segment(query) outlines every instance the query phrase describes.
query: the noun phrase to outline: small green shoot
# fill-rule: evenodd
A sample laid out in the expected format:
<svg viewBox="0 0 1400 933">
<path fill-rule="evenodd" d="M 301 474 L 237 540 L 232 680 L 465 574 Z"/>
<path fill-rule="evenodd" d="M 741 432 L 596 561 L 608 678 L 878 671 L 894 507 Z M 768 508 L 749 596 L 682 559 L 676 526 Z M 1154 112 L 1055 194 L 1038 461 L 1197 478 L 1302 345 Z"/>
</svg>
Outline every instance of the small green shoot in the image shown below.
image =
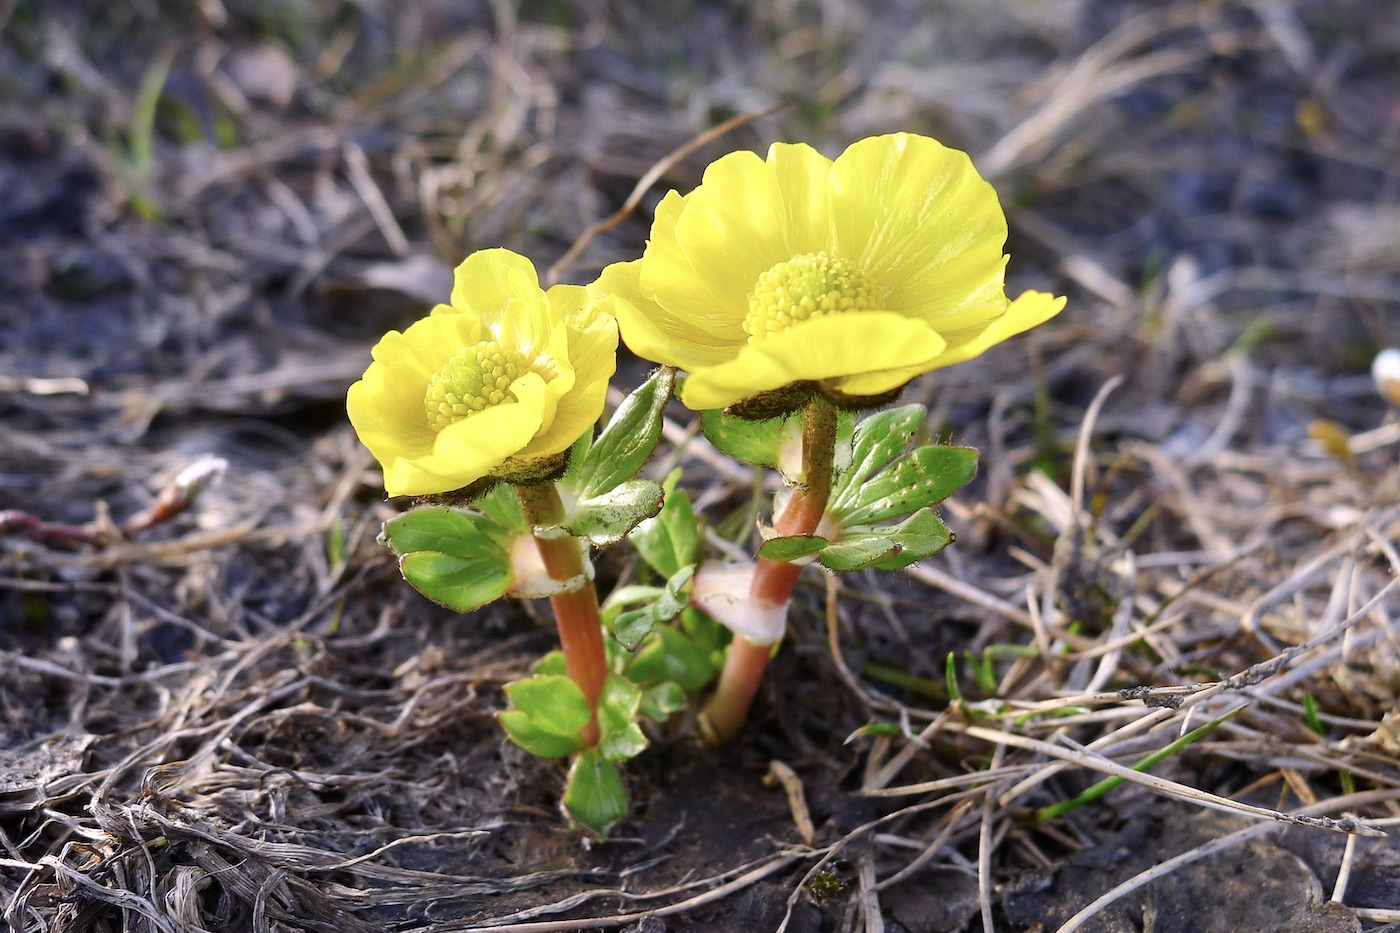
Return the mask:
<svg viewBox="0 0 1400 933">
<path fill-rule="evenodd" d="M 965 654 L 965 659 L 971 668 L 978 687 L 983 693 L 990 694 L 995 693 L 998 686 L 998 681 L 991 654 L 985 651 L 978 657 L 968 650 Z"/>
<path fill-rule="evenodd" d="M 945 684 L 936 680 L 911 674 L 891 666 L 872 661 L 866 661 L 861 668 L 861 674 L 893 686 L 942 702 L 948 700 L 948 692 Z"/>
<path fill-rule="evenodd" d="M 127 194 L 128 205 L 143 220 L 154 222 L 163 216 L 163 208 L 151 193 L 154 170 L 154 142 L 156 113 L 175 54 L 174 47 L 159 54 L 146 72 L 132 104 L 131 118 L 124 145 L 114 141 L 112 145 Z"/>
<path fill-rule="evenodd" d="M 1157 764 L 1212 732 L 1220 726 L 1248 708 L 1241 705 L 1182 736 L 1161 749 L 1145 757 L 1132 765 L 1132 770 L 1142 772 L 1148 771 Z M 1047 822 L 1100 798 L 1124 782 L 1122 777 L 1111 776 L 1096 783 L 1075 797 L 1040 809 L 1035 816 L 1036 822 Z"/>
<path fill-rule="evenodd" d="M 1328 733 L 1326 726 L 1322 723 L 1318 714 L 1318 708 L 1316 700 L 1311 692 L 1305 692 L 1303 697 L 1304 721 L 1308 728 L 1316 734 L 1325 738 Z"/>
<path fill-rule="evenodd" d="M 854 735 L 865 736 L 887 736 L 892 737 L 902 735 L 903 731 L 898 724 L 886 722 L 874 722 L 861 727 L 856 731 Z"/>
<path fill-rule="evenodd" d="M 345 559 L 345 548 L 346 544 L 344 522 L 342 516 L 336 516 L 328 531 L 327 538 L 327 560 L 332 573 L 335 574 L 343 564 Z"/>
</svg>

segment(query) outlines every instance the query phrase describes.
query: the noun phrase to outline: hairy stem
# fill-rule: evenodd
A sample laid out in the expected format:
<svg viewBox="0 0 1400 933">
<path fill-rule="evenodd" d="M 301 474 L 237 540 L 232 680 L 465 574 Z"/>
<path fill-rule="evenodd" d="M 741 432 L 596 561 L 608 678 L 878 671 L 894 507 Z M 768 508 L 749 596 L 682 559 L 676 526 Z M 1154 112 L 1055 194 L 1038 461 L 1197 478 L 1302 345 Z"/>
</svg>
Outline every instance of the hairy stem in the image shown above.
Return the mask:
<svg viewBox="0 0 1400 933">
<path fill-rule="evenodd" d="M 595 588 L 587 576 L 583 556 L 576 539 L 570 536 L 544 537 L 536 534 L 534 539 L 547 573 L 556 581 L 580 580 L 582 584 L 551 597 L 568 676 L 582 689 L 593 716 L 579 735 L 589 748 L 598 743 L 597 705 L 608 673 L 601 617 Z M 565 514 L 563 505 L 553 482 L 535 485 L 520 485 L 515 487 L 528 521 L 535 527 L 553 525 L 562 521 Z"/>
<path fill-rule="evenodd" d="M 775 533 L 781 537 L 810 534 L 816 531 L 826 508 L 831 492 L 837 421 L 836 410 L 828 400 L 816 394 L 803 410 L 802 431 L 803 485 L 794 492 L 774 522 Z M 770 645 L 759 645 L 736 632 L 716 691 L 702 714 L 714 741 L 727 741 L 736 736 L 744 724 L 772 650 Z M 759 557 L 749 592 L 750 603 L 763 608 L 780 607 L 786 609 L 801 571 L 801 565 Z"/>
</svg>

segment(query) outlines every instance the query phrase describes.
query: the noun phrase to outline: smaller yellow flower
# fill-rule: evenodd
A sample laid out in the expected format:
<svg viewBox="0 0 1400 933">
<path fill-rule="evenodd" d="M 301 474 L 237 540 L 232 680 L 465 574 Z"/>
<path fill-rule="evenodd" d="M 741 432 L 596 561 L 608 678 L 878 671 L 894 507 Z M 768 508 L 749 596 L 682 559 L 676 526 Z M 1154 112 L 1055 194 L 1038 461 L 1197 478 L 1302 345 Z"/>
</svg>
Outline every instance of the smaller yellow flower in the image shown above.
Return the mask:
<svg viewBox="0 0 1400 933">
<path fill-rule="evenodd" d="M 374 361 L 347 394 L 347 413 L 361 440 L 382 466 L 388 495 L 425 495 L 458 490 L 486 477 L 507 479 L 537 476 L 595 425 L 603 410 L 608 381 L 615 370 L 617 335 L 615 320 L 598 310 L 582 287 L 561 285 L 543 292 L 530 261 L 505 249 L 474 252 L 457 269 L 449 305 L 441 305 L 401 333 L 389 331 L 372 350 Z"/>
<path fill-rule="evenodd" d="M 660 202 L 643 258 L 609 266 L 592 287 L 618 319 L 623 339 L 637 355 L 690 372 L 681 400 L 693 410 L 720 408 L 795 386 L 859 406 L 862 398 L 884 397 L 924 372 L 967 360 L 1059 313 L 1065 299 L 1033 291 L 1009 301 L 1004 290 L 1006 222 L 994 190 L 977 172 L 966 155 L 925 137 L 904 133 L 861 140 L 832 161 L 805 145 L 774 144 L 764 161 L 752 152 L 730 153 L 709 166 L 699 187 L 685 197 L 673 191 Z"/>
</svg>

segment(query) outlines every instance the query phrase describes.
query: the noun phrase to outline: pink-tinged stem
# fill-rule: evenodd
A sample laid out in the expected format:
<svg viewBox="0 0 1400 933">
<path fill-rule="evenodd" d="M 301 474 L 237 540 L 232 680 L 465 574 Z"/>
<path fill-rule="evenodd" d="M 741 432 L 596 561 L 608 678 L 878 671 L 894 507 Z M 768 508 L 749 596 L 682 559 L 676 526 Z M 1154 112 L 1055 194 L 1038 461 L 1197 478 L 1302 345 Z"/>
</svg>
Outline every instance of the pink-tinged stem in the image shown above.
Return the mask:
<svg viewBox="0 0 1400 933">
<path fill-rule="evenodd" d="M 568 676 L 580 687 L 594 716 L 580 732 L 581 739 L 591 748 L 599 742 L 597 707 L 608 672 L 601 617 L 595 587 L 587 577 L 582 555 L 575 538 L 568 536 L 548 538 L 536 535 L 534 540 L 547 573 L 555 581 L 584 580 L 583 585 L 551 597 Z M 556 488 L 551 482 L 537 485 L 515 487 L 527 518 L 533 526 L 548 526 L 563 521 L 565 511 Z"/>
<path fill-rule="evenodd" d="M 779 537 L 810 534 L 817 530 L 830 497 L 837 424 L 836 409 L 822 396 L 814 396 L 803 411 L 802 454 L 804 486 L 795 491 L 773 523 Z M 742 729 L 772 651 L 772 645 L 757 644 L 737 632 L 730 647 L 717 689 L 702 714 L 714 741 L 730 741 Z M 802 569 L 801 565 L 759 557 L 749 591 L 749 601 L 759 608 L 781 607 L 785 612 Z"/>
</svg>

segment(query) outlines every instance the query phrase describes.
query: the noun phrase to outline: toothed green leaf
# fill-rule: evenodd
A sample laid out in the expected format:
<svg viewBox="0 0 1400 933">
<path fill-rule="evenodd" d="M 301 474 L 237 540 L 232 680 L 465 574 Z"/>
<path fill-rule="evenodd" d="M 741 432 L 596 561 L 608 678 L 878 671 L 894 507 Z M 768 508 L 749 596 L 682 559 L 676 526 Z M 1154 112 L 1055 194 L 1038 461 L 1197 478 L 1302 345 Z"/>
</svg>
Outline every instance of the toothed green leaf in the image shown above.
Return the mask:
<svg viewBox="0 0 1400 933">
<path fill-rule="evenodd" d="M 599 751 L 605 759 L 616 762 L 632 758 L 646 748 L 648 742 L 636 722 L 643 696 L 642 690 L 626 678 L 613 674 L 607 676 L 598 706 L 598 718 L 600 734 Z"/>
<path fill-rule="evenodd" d="M 509 554 L 510 529 L 484 513 L 446 507 L 413 509 L 386 523 L 381 537 L 399 556 L 400 570 L 406 580 L 428 598 L 455 611 L 467 612 L 493 601 L 506 593 L 514 582 L 514 573 Z"/>
<path fill-rule="evenodd" d="M 629 806 L 627 793 L 618 767 L 595 749 L 581 753 L 574 761 L 569 772 L 562 806 L 568 817 L 598 836 L 605 836 L 618 821 L 627 814 Z"/>
<path fill-rule="evenodd" d="M 684 709 L 688 704 L 686 693 L 680 685 L 672 681 L 665 681 L 644 689 L 639 714 L 655 722 L 663 723 L 674 713 Z"/>
<path fill-rule="evenodd" d="M 643 521 L 656 515 L 662 509 L 663 493 L 661 485 L 651 480 L 629 480 L 593 497 L 582 500 L 572 508 L 562 527 L 572 535 L 588 539 L 594 546 L 601 547 L 617 543 Z"/>
<path fill-rule="evenodd" d="M 909 515 L 922 508 L 941 502 L 972 479 L 977 469 L 978 455 L 975 449 L 964 447 L 929 446 L 918 448 L 892 462 L 883 470 L 846 496 L 830 510 L 834 518 L 849 526 L 877 524 Z"/>
<path fill-rule="evenodd" d="M 682 591 L 695 572 L 695 568 L 689 565 L 682 568 L 668 580 L 665 588 L 643 587 L 630 587 L 609 596 L 609 603 L 626 602 L 627 596 L 638 595 L 647 603 L 640 608 L 616 612 L 604 611 L 604 621 L 610 625 L 613 636 L 628 651 L 634 650 L 656 625 L 672 620 L 688 607 L 689 597 Z"/>
<path fill-rule="evenodd" d="M 845 530 L 838 541 L 825 548 L 817 559 L 829 569 L 842 572 L 869 567 L 885 570 L 899 569 L 934 554 L 951 542 L 953 536 L 938 516 L 928 509 L 922 509 L 898 525 L 879 527 L 859 527 Z"/>
<path fill-rule="evenodd" d="M 664 411 L 671 397 L 675 380 L 675 370 L 663 366 L 653 372 L 646 381 L 623 400 L 604 429 L 583 455 L 581 461 L 568 478 L 571 489 L 580 499 L 587 500 L 602 496 L 634 477 L 652 454 L 661 436 Z"/>
<path fill-rule="evenodd" d="M 544 758 L 559 758 L 571 754 L 584 746 L 578 732 L 592 719 L 588 702 L 579 686 L 566 676 L 544 675 L 532 677 L 507 685 L 505 691 L 514 709 L 499 713 L 497 718 L 512 740 L 524 750 Z"/>
<path fill-rule="evenodd" d="M 770 560 L 787 562 L 801 559 L 817 553 L 827 546 L 828 540 L 824 537 L 814 534 L 772 538 L 763 542 L 758 551 L 758 556 Z"/>
<path fill-rule="evenodd" d="M 639 525 L 629 539 L 644 561 L 661 575 L 670 578 L 684 567 L 693 563 L 699 539 L 699 528 L 688 493 L 676 486 L 682 471 L 674 469 L 664 483 L 664 503 L 659 514 Z"/>
</svg>

